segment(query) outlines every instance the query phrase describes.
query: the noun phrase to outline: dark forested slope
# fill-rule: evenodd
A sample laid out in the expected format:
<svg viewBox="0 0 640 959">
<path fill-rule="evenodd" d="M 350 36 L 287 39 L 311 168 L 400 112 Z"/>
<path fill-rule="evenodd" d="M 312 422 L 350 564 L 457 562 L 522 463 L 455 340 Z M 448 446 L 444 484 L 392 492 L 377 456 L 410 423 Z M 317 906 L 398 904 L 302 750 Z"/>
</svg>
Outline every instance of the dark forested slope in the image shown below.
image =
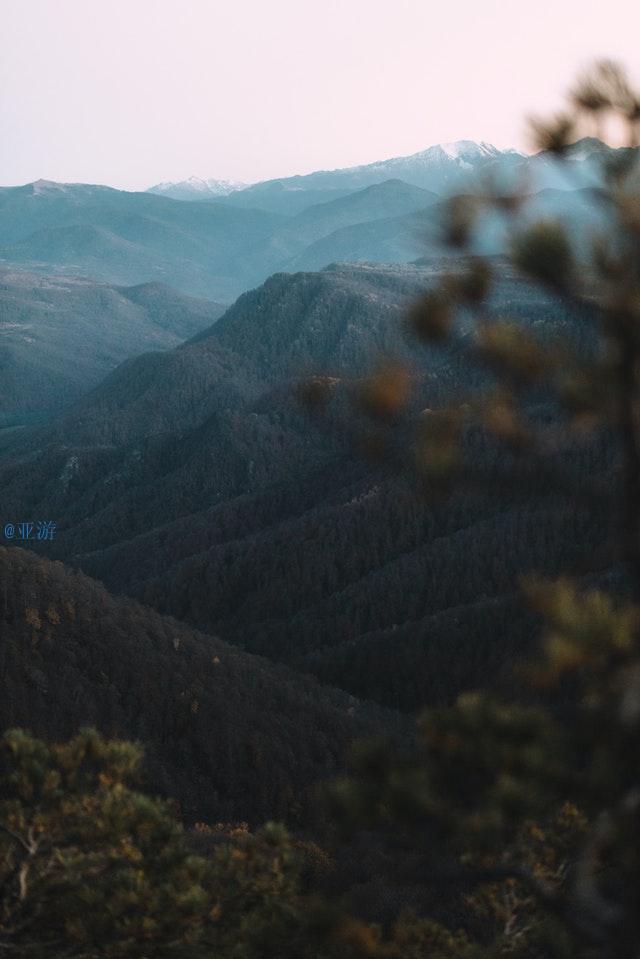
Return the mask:
<svg viewBox="0 0 640 959">
<path fill-rule="evenodd" d="M 348 418 L 348 392 L 340 381 L 362 374 L 383 355 L 410 359 L 416 377 L 418 410 L 464 399 L 464 390 L 481 384 L 457 349 L 437 352 L 408 342 L 403 317 L 416 292 L 452 265 L 440 262 L 415 268 L 337 266 L 317 274 L 278 275 L 239 299 L 217 324 L 169 354 L 130 361 L 45 432 L 32 431 L 3 456 L 0 485 L 7 518 L 51 516 L 60 524 L 55 541 L 40 548 L 79 566 L 109 586 L 261 654 L 290 663 L 387 704 L 413 708 L 427 699 L 451 697 L 517 654 L 521 627 L 509 620 L 508 610 L 520 573 L 578 561 L 605 537 L 598 515 L 552 497 L 543 488 L 509 503 L 463 494 L 442 503 L 424 503 L 410 482 L 359 462 L 334 418 L 324 429 L 304 416 L 291 388 L 302 377 L 317 369 L 333 376 L 338 416 Z M 503 269 L 490 301 L 492 316 L 515 315 L 534 325 L 539 334 L 587 335 L 568 313 Z M 607 467 L 607 453 L 601 449 L 584 449 L 575 466 L 593 476 Z M 501 454 L 480 444 L 473 455 L 484 467 L 495 468 Z M 456 628 L 466 618 L 476 623 L 471 634 Z M 414 662 L 413 682 L 397 690 Z M 470 635 L 479 643 L 469 655 Z"/>
<path fill-rule="evenodd" d="M 248 654 L 129 600 L 111 597 L 101 585 L 83 575 L 22 549 L 0 547 L 0 668 L 3 694 L 0 700 L 0 727 L 21 726 L 46 737 L 65 738 L 82 725 L 94 725 L 106 734 L 138 739 L 146 746 L 147 774 L 152 788 L 178 799 L 186 818 L 259 820 L 273 816 L 294 819 L 305 810 L 313 783 L 341 768 L 351 738 L 384 728 L 383 714 L 362 706 L 355 698 L 324 688 L 285 669 Z"/>
</svg>

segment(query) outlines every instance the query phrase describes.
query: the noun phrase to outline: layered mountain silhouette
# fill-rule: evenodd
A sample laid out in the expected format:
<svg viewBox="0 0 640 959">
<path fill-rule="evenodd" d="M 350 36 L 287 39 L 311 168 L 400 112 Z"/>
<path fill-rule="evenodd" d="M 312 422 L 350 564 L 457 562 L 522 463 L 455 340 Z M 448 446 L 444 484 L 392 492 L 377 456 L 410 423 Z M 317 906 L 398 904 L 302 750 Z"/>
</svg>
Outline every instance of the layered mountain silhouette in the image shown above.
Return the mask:
<svg viewBox="0 0 640 959">
<path fill-rule="evenodd" d="M 297 212 L 326 192 L 329 198 L 343 192 L 348 193 L 391 179 L 400 179 L 406 183 L 443 195 L 462 190 L 481 172 L 501 168 L 508 170 L 526 161 L 526 157 L 513 150 L 502 151 L 489 144 L 466 141 L 433 146 L 410 156 L 394 158 L 349 168 L 317 172 L 261 182 L 229 195 L 226 203 L 291 214 Z"/>
<path fill-rule="evenodd" d="M 572 192 L 591 189 L 600 182 L 602 160 L 616 153 L 596 140 L 582 140 L 574 146 L 569 171 L 547 154 L 528 156 L 469 141 L 435 146 L 417 154 L 351 168 L 263 182 L 222 196 L 205 193 L 208 199 L 189 202 L 168 198 L 177 191 L 167 184 L 146 193 L 131 193 L 98 186 L 41 181 L 21 187 L 0 189 L 0 263 L 34 272 L 84 276 L 120 286 L 162 281 L 185 293 L 228 303 L 277 271 L 316 270 L 338 261 L 411 262 L 426 247 L 433 253 L 441 246 L 440 226 L 445 199 L 454 193 L 464 193 L 487 187 L 500 191 L 523 189 L 534 195 L 547 190 L 546 208 L 551 215 L 564 215 Z M 482 249 L 496 253 L 504 249 L 504 236 L 489 228 Z"/>
<path fill-rule="evenodd" d="M 268 236 L 280 221 L 280 217 L 260 211 L 226 207 L 214 202 L 185 203 L 148 193 L 130 193 L 104 187 L 39 181 L 26 186 L 0 189 L 0 263 L 15 265 L 38 272 L 85 276 L 118 285 L 133 285 L 145 282 L 165 282 L 188 294 L 226 300 L 234 298 L 240 290 L 235 275 L 235 264 L 246 248 Z"/>
<path fill-rule="evenodd" d="M 549 153 L 526 155 L 512 149 L 501 150 L 488 143 L 465 140 L 435 145 L 417 153 L 358 166 L 264 181 L 229 194 L 223 202 L 293 215 L 313 203 L 338 197 L 390 179 L 399 179 L 408 184 L 428 190 L 442 196 L 465 192 L 481 183 L 491 182 L 503 189 L 526 188 L 530 193 L 545 189 L 570 189 L 590 186 L 601 181 L 603 158 L 618 153 L 595 138 L 583 138 L 568 150 L 569 174 L 566 164 L 559 164 Z"/>
</svg>

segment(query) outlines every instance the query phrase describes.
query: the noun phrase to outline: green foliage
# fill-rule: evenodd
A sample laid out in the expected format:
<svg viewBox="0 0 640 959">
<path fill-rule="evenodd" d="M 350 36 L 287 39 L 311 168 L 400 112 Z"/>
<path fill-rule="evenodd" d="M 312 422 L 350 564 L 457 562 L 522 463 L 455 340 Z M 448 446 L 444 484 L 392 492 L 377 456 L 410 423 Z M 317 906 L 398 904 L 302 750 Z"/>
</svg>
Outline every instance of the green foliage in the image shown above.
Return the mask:
<svg viewBox="0 0 640 959">
<path fill-rule="evenodd" d="M 136 776 L 141 756 L 138 748 L 125 742 L 107 741 L 88 729 L 64 745 L 49 745 L 15 729 L 4 734 L 0 747 L 0 946 L 9 954 L 24 956 L 120 957 L 149 955 L 196 956 L 206 927 L 210 896 L 204 887 L 205 863 L 189 851 L 181 831 L 164 803 L 132 790 L 129 783 Z"/>
<path fill-rule="evenodd" d="M 142 751 L 131 743 L 104 739 L 93 730 L 84 730 L 69 742 L 51 746 L 21 730 L 10 730 L 0 740 L 0 951 L 29 959 L 52 957 L 75 959 L 117 959 L 147 957 L 242 959 L 352 959 L 363 956 L 397 959 L 419 955 L 427 947 L 438 957 L 471 956 L 464 934 L 452 934 L 430 922 L 407 916 L 397 923 L 391 938 L 383 936 L 380 928 L 348 917 L 341 909 L 306 891 L 303 873 L 314 859 L 325 868 L 323 852 L 313 845 L 293 841 L 284 827 L 271 822 L 254 834 L 245 827 L 198 827 L 194 838 L 186 835 L 167 804 L 131 788 L 138 777 Z"/>
</svg>

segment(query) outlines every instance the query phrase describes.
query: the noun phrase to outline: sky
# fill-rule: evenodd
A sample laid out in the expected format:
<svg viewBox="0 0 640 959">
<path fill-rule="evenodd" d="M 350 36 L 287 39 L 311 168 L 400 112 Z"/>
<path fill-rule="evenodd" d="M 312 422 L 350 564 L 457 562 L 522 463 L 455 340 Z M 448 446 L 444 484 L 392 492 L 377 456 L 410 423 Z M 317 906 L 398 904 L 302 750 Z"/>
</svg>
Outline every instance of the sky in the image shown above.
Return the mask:
<svg viewBox="0 0 640 959">
<path fill-rule="evenodd" d="M 15 185 L 41 178 L 67 182 L 104 183 L 124 189 L 143 189 L 162 180 L 181 180 L 191 175 L 249 181 L 353 165 L 416 152 L 436 143 L 461 139 L 487 140 L 500 147 L 528 148 L 526 116 L 556 110 L 576 75 L 596 57 L 612 57 L 626 64 L 637 81 L 640 0 L 377 0 L 34 0 L 0 0 L 0 185 Z"/>
</svg>

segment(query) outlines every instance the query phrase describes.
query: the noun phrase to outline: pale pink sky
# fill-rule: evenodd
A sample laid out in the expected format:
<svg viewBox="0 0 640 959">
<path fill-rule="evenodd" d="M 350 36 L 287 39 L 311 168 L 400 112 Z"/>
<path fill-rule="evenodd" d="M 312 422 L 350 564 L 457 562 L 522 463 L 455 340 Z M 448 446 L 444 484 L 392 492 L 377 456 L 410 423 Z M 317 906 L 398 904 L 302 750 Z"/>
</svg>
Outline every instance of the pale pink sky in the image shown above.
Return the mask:
<svg viewBox="0 0 640 959">
<path fill-rule="evenodd" d="M 187 178 L 191 174 L 249 181 L 355 164 L 415 152 L 437 142 L 464 138 L 489 140 L 499 146 L 526 146 L 524 115 L 556 108 L 576 72 L 596 56 L 615 57 L 633 69 L 639 65 L 640 0 L 297 0 L 0 0 L 0 185 L 23 183 L 37 178 L 106 183 L 128 189 L 144 188 L 158 180 Z"/>
</svg>

